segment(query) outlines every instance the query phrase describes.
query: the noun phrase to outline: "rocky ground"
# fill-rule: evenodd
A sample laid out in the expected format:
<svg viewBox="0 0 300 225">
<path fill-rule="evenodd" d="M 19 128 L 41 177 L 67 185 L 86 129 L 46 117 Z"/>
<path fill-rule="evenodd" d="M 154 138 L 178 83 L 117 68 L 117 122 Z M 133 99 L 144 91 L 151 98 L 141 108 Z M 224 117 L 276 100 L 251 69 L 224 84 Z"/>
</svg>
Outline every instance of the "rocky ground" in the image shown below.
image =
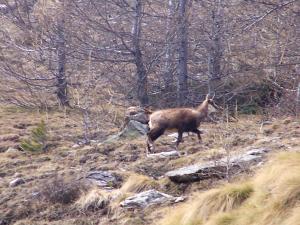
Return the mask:
<svg viewBox="0 0 300 225">
<path fill-rule="evenodd" d="M 145 135 L 138 136 L 134 135 L 122 137 L 110 136 L 118 133 L 118 129 L 108 124 L 109 128 L 98 133 L 89 145 L 78 143 L 82 136 L 82 128 L 79 122 L 80 118 L 78 114 L 32 112 L 3 107 L 0 114 L 0 224 L 74 224 L 78 225 L 99 224 L 157 224 L 164 214 L 165 210 L 191 198 L 195 192 L 201 192 L 233 181 L 246 179 L 272 155 L 280 151 L 299 151 L 300 138 L 300 122 L 294 118 L 272 119 L 263 122 L 260 116 L 241 116 L 238 122 L 205 123 L 200 127 L 203 131 L 203 143 L 199 143 L 196 136 L 192 134 L 184 137 L 184 142 L 180 146 L 181 156 L 168 156 L 157 154 L 146 158 L 145 147 Z M 29 135 L 31 130 L 39 123 L 42 118 L 46 121 L 49 137 L 47 151 L 39 153 L 20 151 L 19 146 L 21 140 Z M 157 152 L 168 152 L 174 150 L 174 137 L 166 135 L 157 140 Z"/>
</svg>

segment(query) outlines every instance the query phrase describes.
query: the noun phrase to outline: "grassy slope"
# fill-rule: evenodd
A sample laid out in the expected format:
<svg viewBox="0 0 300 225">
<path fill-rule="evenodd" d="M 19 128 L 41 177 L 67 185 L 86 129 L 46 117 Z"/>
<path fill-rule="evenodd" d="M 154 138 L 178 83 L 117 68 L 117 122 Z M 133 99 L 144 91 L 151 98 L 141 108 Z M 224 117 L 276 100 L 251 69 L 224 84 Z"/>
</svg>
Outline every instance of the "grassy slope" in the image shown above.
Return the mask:
<svg viewBox="0 0 300 225">
<path fill-rule="evenodd" d="M 160 223 L 164 225 L 242 225 L 263 225 L 267 224 L 278 225 L 296 225 L 300 224 L 299 208 L 300 198 L 300 151 L 296 152 L 280 153 L 272 157 L 268 164 L 256 173 L 255 177 L 246 182 L 235 184 L 228 184 L 222 187 L 204 192 L 195 196 L 188 202 L 179 207 L 174 208 L 171 213 L 164 218 Z M 174 219 L 174 214 L 177 215 Z"/>
<path fill-rule="evenodd" d="M 268 147 L 275 151 L 296 150 L 300 143 L 299 136 L 300 124 L 293 119 L 278 120 L 260 129 L 259 117 L 244 117 L 238 123 L 220 124 L 203 124 L 202 129 L 206 130 L 203 136 L 204 144 L 199 144 L 196 137 L 192 135 L 184 138 L 185 142 L 180 145 L 181 149 L 188 152 L 188 156 L 175 159 L 149 159 L 145 157 L 145 142 L 144 137 L 132 141 L 126 140 L 100 146 L 87 146 L 76 149 L 72 147 L 81 134 L 80 116 L 75 114 L 54 113 L 44 114 L 20 111 L 13 108 L 3 108 L 0 113 L 0 148 L 3 152 L 9 147 L 17 146 L 22 138 L 27 136 L 32 128 L 42 119 L 46 121 L 50 134 L 50 142 L 52 146 L 47 153 L 33 155 L 29 153 L 0 153 L 0 218 L 12 224 L 18 220 L 17 224 L 142 224 L 156 224 L 170 208 L 178 218 L 178 222 L 184 217 L 184 221 L 191 217 L 203 222 L 211 224 L 242 224 L 231 218 L 237 218 L 251 207 L 251 199 L 258 199 L 257 190 L 264 187 L 264 181 L 268 178 L 263 176 L 263 171 L 258 178 L 245 184 L 230 185 L 219 189 L 207 190 L 223 185 L 224 181 L 210 180 L 203 182 L 198 182 L 188 185 L 177 185 L 162 177 L 165 172 L 178 167 L 220 158 L 229 153 L 240 152 L 250 147 Z M 169 206 L 151 207 L 142 211 L 131 212 L 118 207 L 118 203 L 127 196 L 151 188 L 155 188 L 170 194 L 188 196 L 194 208 L 202 212 L 195 217 L 192 211 L 185 213 L 188 208 L 184 202 L 176 206 Z M 77 179 L 84 177 L 86 173 L 93 169 L 111 170 L 119 174 L 125 181 L 121 187 L 113 192 L 116 197 L 111 200 L 107 193 L 88 186 L 79 184 Z M 67 204 L 45 200 L 35 196 L 36 192 L 50 192 L 55 189 L 51 183 L 63 187 L 78 186 L 78 194 L 74 194 L 74 199 Z M 165 136 L 157 140 L 157 151 L 172 149 L 171 139 Z M 96 210 L 88 210 L 88 203 L 99 207 L 103 199 L 111 201 L 108 212 Z M 25 178 L 26 183 L 14 188 L 9 188 L 8 184 L 16 175 Z M 294 206 L 288 220 L 284 220 L 288 225 L 297 220 L 296 214 L 300 209 Z M 205 199 L 210 202 L 205 209 L 197 199 Z M 244 180 L 252 174 L 239 175 L 238 179 Z M 208 216 L 227 210 L 227 214 Z M 279 187 L 284 189 L 285 182 L 283 179 Z M 110 130 L 105 130 L 101 136 L 108 134 Z M 248 202 L 248 198 L 250 203 L 242 207 L 242 202 Z M 254 214 L 260 212 L 263 217 L 263 211 L 253 211 Z M 276 179 L 272 184 L 277 186 Z M 200 191 L 203 195 L 197 196 Z"/>
</svg>

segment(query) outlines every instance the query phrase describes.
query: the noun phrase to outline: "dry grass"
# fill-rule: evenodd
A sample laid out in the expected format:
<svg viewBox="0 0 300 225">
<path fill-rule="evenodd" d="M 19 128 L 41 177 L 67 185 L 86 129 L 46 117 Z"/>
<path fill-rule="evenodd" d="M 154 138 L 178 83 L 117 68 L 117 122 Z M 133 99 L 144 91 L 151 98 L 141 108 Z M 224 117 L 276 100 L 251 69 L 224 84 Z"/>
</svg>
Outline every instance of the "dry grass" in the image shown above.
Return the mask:
<svg viewBox="0 0 300 225">
<path fill-rule="evenodd" d="M 203 193 L 194 197 L 188 202 L 182 206 L 179 207 L 179 212 L 173 212 L 163 220 L 161 224 L 166 225 L 195 225 L 200 224 L 208 219 L 212 215 L 218 212 L 224 212 L 229 211 L 236 208 L 242 204 L 252 194 L 253 190 L 252 186 L 247 183 L 246 184 L 234 185 L 231 184 L 219 189 L 213 189 L 209 191 Z M 176 217 L 172 216 L 176 213 Z"/>
<path fill-rule="evenodd" d="M 122 186 L 120 190 L 123 193 L 137 193 L 154 188 L 156 188 L 158 187 L 158 183 L 156 181 L 149 177 L 143 175 L 135 174 L 131 174 L 127 180 Z"/>
<path fill-rule="evenodd" d="M 290 152 L 288 153 L 280 153 L 263 168 L 251 182 L 238 185 L 228 185 L 223 188 L 215 189 L 205 192 L 196 197 L 189 202 L 177 208 L 172 210 L 172 213 L 164 218 L 161 223 L 163 225 L 267 225 L 293 225 L 299 224 L 300 182 L 300 152 Z"/>
<path fill-rule="evenodd" d="M 75 202 L 75 207 L 81 212 L 85 212 L 91 210 L 91 211 L 95 211 L 100 209 L 104 209 L 109 203 L 110 197 L 108 193 L 100 190 L 101 189 L 95 188 L 94 188 L 89 191 L 90 192 L 84 193 L 83 193 L 79 199 Z"/>
</svg>

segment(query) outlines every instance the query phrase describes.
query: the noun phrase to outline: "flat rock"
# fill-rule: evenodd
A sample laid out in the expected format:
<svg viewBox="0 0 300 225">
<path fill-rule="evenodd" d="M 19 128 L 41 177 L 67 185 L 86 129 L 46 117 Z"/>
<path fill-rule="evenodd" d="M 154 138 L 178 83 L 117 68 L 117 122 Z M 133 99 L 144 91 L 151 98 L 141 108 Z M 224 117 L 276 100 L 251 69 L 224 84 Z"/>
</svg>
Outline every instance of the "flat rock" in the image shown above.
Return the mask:
<svg viewBox="0 0 300 225">
<path fill-rule="evenodd" d="M 174 133 L 172 133 L 168 135 L 168 137 L 175 138 L 177 139 L 178 137 L 178 133 L 176 132 Z M 190 135 L 187 133 L 183 133 L 182 137 L 184 137 L 182 138 L 186 137 Z"/>
<path fill-rule="evenodd" d="M 180 168 L 172 171 L 167 172 L 166 175 L 171 180 L 178 183 L 198 181 L 200 180 L 207 179 L 215 177 L 224 177 L 228 171 L 226 170 L 232 170 L 238 168 L 244 168 L 254 163 L 258 163 L 262 160 L 262 156 L 270 150 L 262 147 L 258 149 L 252 149 L 243 154 L 227 157 L 221 159 L 216 161 L 210 161 L 206 163 L 201 164 L 197 164 L 185 167 Z"/>
<path fill-rule="evenodd" d="M 9 147 L 6 151 L 6 153 L 20 153 L 20 151 L 12 147 Z"/>
<path fill-rule="evenodd" d="M 89 180 L 95 183 L 97 186 L 102 187 L 113 187 L 117 185 L 118 181 L 117 177 L 115 175 L 108 171 L 92 171 L 85 177 Z"/>
<path fill-rule="evenodd" d="M 75 148 L 75 149 L 80 147 L 80 145 L 79 144 L 75 144 L 71 147 L 74 148 Z"/>
<path fill-rule="evenodd" d="M 125 208 L 144 208 L 150 206 L 150 205 L 168 203 L 175 203 L 183 201 L 185 199 L 182 197 L 174 197 L 170 195 L 151 189 L 152 190 L 145 191 L 137 194 L 126 199 L 120 203 L 121 206 Z"/>
<path fill-rule="evenodd" d="M 13 180 L 9 183 L 9 187 L 16 187 L 17 186 L 25 183 L 25 180 L 21 178 L 17 178 Z"/>
<path fill-rule="evenodd" d="M 147 157 L 152 158 L 176 158 L 180 156 L 180 153 L 179 152 L 174 150 L 175 151 L 162 152 L 158 153 L 148 154 Z"/>
<path fill-rule="evenodd" d="M 5 152 L 5 154 L 6 156 L 11 158 L 15 158 L 23 154 L 23 152 L 16 149 L 17 148 L 9 147 Z"/>
</svg>

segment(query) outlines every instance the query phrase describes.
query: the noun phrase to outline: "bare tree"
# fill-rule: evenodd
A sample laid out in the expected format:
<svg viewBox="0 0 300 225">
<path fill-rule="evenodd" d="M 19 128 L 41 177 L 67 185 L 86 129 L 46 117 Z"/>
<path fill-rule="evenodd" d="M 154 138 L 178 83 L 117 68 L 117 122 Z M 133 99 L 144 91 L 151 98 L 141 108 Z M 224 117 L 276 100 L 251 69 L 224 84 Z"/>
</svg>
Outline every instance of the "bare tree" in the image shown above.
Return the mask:
<svg viewBox="0 0 300 225">
<path fill-rule="evenodd" d="M 224 5 L 221 5 L 223 1 L 219 0 L 216 0 L 211 11 L 211 24 L 210 43 L 208 46 L 208 74 L 209 78 L 208 85 L 209 93 L 212 94 L 216 92 L 216 86 L 218 82 L 221 78 L 222 71 L 221 70 L 221 63 L 223 55 L 224 48 L 222 43 L 223 27 L 223 16 Z"/>
<path fill-rule="evenodd" d="M 186 98 L 188 90 L 188 73 L 187 69 L 188 51 L 188 27 L 187 12 L 187 8 L 188 0 L 179 0 L 178 13 L 178 40 L 179 44 L 178 49 L 178 55 L 179 59 L 178 64 L 178 75 L 177 96 L 177 104 L 180 105 L 184 105 L 186 102 Z"/>
<path fill-rule="evenodd" d="M 139 101 L 142 106 L 148 105 L 149 102 L 147 88 L 147 75 L 143 60 L 143 58 L 140 46 L 141 34 L 141 25 L 142 19 L 143 1 L 141 0 L 134 0 L 134 16 L 132 32 L 133 51 L 135 66 L 136 64 L 137 82 L 137 97 Z"/>
<path fill-rule="evenodd" d="M 47 95 L 55 94 L 60 104 L 64 106 L 69 106 L 69 99 L 67 89 L 66 67 L 67 47 L 67 42 L 66 15 L 69 8 L 66 8 L 67 0 L 61 2 L 48 5 L 46 3 L 16 0 L 12 6 L 7 0 L 5 4 L 9 10 L 2 14 L 10 26 L 20 29 L 18 35 L 12 32 L 5 30 L 2 32 L 6 33 L 5 40 L 7 46 L 3 52 L 2 70 L 8 75 L 22 83 L 28 88 L 28 94 L 32 96 L 34 100 L 38 101 L 40 105 L 46 105 L 45 96 Z M 22 60 L 18 65 L 11 63 L 16 54 L 22 55 Z M 43 92 L 45 94 L 39 95 Z M 15 102 L 19 100 L 14 99 Z"/>
<path fill-rule="evenodd" d="M 168 0 L 167 16 L 166 21 L 166 44 L 165 61 L 163 73 L 164 87 L 164 92 L 168 95 L 167 100 L 170 100 L 169 95 L 174 93 L 173 92 L 172 87 L 173 87 L 174 81 L 174 70 L 175 64 L 174 66 L 175 48 L 175 37 L 176 33 L 174 28 L 174 24 L 173 20 L 175 19 L 175 14 L 176 10 L 177 2 L 176 0 Z"/>
<path fill-rule="evenodd" d="M 56 44 L 58 60 L 58 70 L 56 75 L 57 81 L 57 91 L 56 91 L 60 104 L 64 106 L 70 106 L 68 92 L 66 74 L 66 51 L 67 53 L 66 46 L 66 28 L 65 19 L 68 8 L 66 2 L 66 0 L 62 0 L 62 11 L 57 20 L 57 44 Z"/>
</svg>

